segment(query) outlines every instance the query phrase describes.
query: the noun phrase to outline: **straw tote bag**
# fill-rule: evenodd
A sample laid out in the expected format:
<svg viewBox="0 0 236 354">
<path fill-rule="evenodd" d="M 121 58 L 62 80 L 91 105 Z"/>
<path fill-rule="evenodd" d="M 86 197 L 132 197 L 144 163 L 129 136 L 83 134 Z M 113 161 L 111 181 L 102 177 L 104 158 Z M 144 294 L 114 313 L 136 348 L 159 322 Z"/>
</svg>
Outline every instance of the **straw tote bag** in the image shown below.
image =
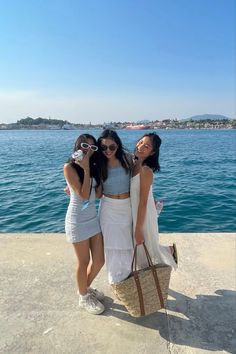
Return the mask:
<svg viewBox="0 0 236 354">
<path fill-rule="evenodd" d="M 132 271 L 129 277 L 118 283 L 112 284 L 112 288 L 114 293 L 117 297 L 124 305 L 131 316 L 136 317 L 144 316 L 155 312 L 162 308 L 165 308 L 167 300 L 171 271 L 171 266 L 164 264 L 157 264 L 153 265 L 151 258 L 144 242 L 140 247 L 144 247 L 149 266 L 141 270 L 137 270 L 137 245 L 135 246 L 132 264 Z"/>
</svg>

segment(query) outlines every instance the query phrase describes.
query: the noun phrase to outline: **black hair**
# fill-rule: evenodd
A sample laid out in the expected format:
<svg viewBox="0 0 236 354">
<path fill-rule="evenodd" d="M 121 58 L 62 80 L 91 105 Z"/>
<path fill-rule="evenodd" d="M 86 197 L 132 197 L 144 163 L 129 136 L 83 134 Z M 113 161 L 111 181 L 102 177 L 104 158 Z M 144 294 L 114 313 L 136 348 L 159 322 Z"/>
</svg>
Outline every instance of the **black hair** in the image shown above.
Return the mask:
<svg viewBox="0 0 236 354">
<path fill-rule="evenodd" d="M 90 166 L 90 176 L 96 179 L 97 186 L 99 186 L 101 181 L 100 176 L 98 163 L 99 159 L 99 155 L 97 151 L 95 151 L 90 158 L 89 162 Z M 97 146 L 97 144 L 96 140 L 92 135 L 88 134 L 81 134 L 77 139 L 74 145 L 74 152 L 81 148 L 81 143 L 85 142 L 89 139 L 93 140 L 93 144 Z M 84 171 L 80 166 L 76 164 L 74 159 L 71 157 L 68 161 L 76 171 L 79 177 L 81 183 L 83 183 L 84 177 Z"/>
<path fill-rule="evenodd" d="M 161 138 L 157 134 L 153 132 L 153 133 L 144 134 L 143 136 L 139 141 L 143 139 L 145 137 L 149 137 L 152 143 L 152 152 L 153 154 L 147 157 L 143 162 L 143 164 L 148 166 L 149 167 L 154 171 L 152 172 L 159 171 L 160 171 L 159 158 L 159 152 L 161 144 Z"/>
<path fill-rule="evenodd" d="M 117 145 L 117 149 L 115 155 L 115 156 L 120 162 L 122 166 L 126 171 L 127 174 L 131 172 L 132 166 L 132 164 L 131 159 L 128 158 L 129 152 L 124 148 L 120 138 L 119 138 L 118 134 L 114 131 L 109 129 L 105 129 L 101 134 L 97 141 L 100 153 L 100 157 L 101 177 L 104 182 L 107 179 L 108 175 L 108 163 L 107 165 L 108 160 L 104 154 L 101 151 L 102 140 L 105 139 L 109 139 L 113 140 L 116 144 Z"/>
</svg>

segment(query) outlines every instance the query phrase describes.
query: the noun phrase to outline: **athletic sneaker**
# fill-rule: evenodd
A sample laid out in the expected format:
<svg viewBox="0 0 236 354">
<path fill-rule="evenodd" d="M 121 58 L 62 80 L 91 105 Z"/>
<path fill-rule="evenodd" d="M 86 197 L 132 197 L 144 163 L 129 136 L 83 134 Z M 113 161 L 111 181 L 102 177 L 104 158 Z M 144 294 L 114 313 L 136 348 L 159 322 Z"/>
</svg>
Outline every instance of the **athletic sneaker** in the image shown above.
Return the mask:
<svg viewBox="0 0 236 354">
<path fill-rule="evenodd" d="M 79 298 L 79 307 L 84 309 L 88 312 L 95 315 L 98 315 L 104 312 L 105 308 L 103 304 L 94 296 L 91 294 L 90 294 L 84 299 L 82 299 L 81 295 Z"/>
<path fill-rule="evenodd" d="M 88 293 L 93 295 L 100 301 L 104 299 L 104 293 L 100 291 L 96 290 L 98 289 L 92 288 L 91 287 L 88 289 Z"/>
</svg>

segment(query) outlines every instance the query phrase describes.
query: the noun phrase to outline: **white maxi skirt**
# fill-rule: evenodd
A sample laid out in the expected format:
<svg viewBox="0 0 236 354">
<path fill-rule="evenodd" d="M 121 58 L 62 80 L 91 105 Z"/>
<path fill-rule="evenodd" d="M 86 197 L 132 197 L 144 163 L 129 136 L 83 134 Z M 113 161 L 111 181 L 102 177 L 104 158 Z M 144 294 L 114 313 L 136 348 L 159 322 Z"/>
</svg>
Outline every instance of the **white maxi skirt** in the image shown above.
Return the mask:
<svg viewBox="0 0 236 354">
<path fill-rule="evenodd" d="M 133 255 L 133 251 L 132 222 L 132 215 L 130 198 L 124 199 L 113 199 L 104 196 L 101 200 L 99 210 L 99 214 L 100 224 L 104 240 L 104 246 L 105 260 L 108 277 L 108 281 L 110 284 L 119 282 L 127 278 L 131 271 L 131 267 Z"/>
</svg>

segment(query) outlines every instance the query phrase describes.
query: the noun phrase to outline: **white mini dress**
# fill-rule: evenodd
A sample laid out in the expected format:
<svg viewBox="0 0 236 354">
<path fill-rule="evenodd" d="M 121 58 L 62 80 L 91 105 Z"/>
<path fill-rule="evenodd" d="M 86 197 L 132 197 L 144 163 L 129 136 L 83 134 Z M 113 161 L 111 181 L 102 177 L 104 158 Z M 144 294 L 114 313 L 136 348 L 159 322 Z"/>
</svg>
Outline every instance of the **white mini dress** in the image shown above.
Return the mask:
<svg viewBox="0 0 236 354">
<path fill-rule="evenodd" d="M 76 243 L 87 239 L 101 232 L 99 221 L 97 215 L 95 202 L 96 198 L 95 191 L 96 181 L 93 179 L 91 180 L 92 186 L 89 201 L 86 206 L 84 202 L 75 192 L 68 182 L 67 182 L 70 192 L 70 200 L 66 215 L 65 222 L 65 229 L 67 241 L 72 243 Z"/>
</svg>

